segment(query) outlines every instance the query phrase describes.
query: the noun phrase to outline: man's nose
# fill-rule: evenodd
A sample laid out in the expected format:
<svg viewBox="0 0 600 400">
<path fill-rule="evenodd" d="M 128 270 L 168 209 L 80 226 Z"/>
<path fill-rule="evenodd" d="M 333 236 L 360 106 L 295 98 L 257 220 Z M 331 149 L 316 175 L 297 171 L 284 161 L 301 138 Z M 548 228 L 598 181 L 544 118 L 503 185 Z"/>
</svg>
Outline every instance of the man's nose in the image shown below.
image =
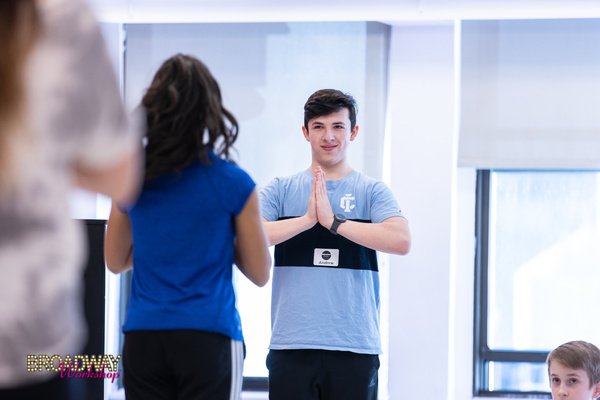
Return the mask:
<svg viewBox="0 0 600 400">
<path fill-rule="evenodd" d="M 568 389 L 566 384 L 565 383 L 561 383 L 559 389 L 558 394 L 559 392 L 559 396 L 564 397 L 568 395 Z"/>
<path fill-rule="evenodd" d="M 334 139 L 333 130 L 330 128 L 326 128 L 325 133 L 325 137 L 326 141 L 330 141 Z"/>
</svg>

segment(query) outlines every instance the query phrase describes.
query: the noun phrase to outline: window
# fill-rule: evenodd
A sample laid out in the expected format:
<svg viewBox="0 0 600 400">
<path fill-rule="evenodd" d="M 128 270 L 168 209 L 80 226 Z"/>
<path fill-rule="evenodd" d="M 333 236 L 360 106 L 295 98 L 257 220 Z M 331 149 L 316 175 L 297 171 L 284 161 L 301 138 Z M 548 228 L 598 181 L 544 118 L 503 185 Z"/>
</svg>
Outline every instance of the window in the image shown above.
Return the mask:
<svg viewBox="0 0 600 400">
<path fill-rule="evenodd" d="M 496 396 L 522 394 L 530 397 L 550 398 L 545 361 L 548 352 L 562 343 L 572 340 L 585 340 L 600 346 L 600 322 L 596 317 L 600 299 L 600 171 L 551 171 L 479 170 L 477 180 L 476 250 L 474 364 L 474 394 L 480 396 Z"/>
</svg>

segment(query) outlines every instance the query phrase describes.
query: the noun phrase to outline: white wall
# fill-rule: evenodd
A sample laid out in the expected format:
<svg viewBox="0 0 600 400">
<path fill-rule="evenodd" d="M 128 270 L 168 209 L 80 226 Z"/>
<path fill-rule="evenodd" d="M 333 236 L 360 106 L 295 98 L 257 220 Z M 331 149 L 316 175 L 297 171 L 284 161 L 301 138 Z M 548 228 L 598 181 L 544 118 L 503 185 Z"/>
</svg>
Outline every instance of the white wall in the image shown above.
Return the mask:
<svg viewBox="0 0 600 400">
<path fill-rule="evenodd" d="M 392 153 L 391 185 L 408 217 L 413 237 L 413 245 L 410 254 L 404 257 L 392 257 L 390 276 L 390 399 L 425 398 L 471 399 L 470 384 L 472 343 L 470 337 L 472 322 L 472 258 L 458 260 L 457 248 L 473 240 L 472 210 L 469 206 L 474 198 L 472 173 L 463 170 L 459 176 L 456 166 L 456 147 L 457 139 L 455 65 L 455 31 L 453 22 L 395 25 L 392 30 L 390 64 L 389 111 Z M 466 216 L 458 204 L 467 201 Z M 457 233 L 462 233 L 466 227 L 466 238 L 458 237 Z"/>
<path fill-rule="evenodd" d="M 462 87 L 461 142 L 458 165 L 501 168 L 600 168 L 600 142 L 597 135 L 600 130 L 600 48 L 600 19 L 585 19 L 577 20 L 557 19 L 559 20 L 507 21 L 467 21 L 463 22 L 462 61 Z"/>
</svg>

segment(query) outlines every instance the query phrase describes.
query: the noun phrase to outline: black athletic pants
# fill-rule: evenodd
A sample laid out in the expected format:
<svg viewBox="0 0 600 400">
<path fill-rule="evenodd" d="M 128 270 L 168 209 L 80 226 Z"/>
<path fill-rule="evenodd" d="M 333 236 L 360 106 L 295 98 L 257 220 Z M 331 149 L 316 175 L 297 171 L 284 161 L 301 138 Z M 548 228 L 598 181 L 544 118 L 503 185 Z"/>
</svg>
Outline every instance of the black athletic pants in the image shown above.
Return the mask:
<svg viewBox="0 0 600 400">
<path fill-rule="evenodd" d="M 239 399 L 241 391 L 244 344 L 221 334 L 192 330 L 173 330 L 171 331 L 134 331 L 126 333 L 122 357 L 124 386 L 127 400 L 221 400 Z"/>
<path fill-rule="evenodd" d="M 315 350 L 271 350 L 267 358 L 267 366 L 269 370 L 269 400 L 377 400 L 379 355 L 362 354 L 339 351 Z"/>
</svg>

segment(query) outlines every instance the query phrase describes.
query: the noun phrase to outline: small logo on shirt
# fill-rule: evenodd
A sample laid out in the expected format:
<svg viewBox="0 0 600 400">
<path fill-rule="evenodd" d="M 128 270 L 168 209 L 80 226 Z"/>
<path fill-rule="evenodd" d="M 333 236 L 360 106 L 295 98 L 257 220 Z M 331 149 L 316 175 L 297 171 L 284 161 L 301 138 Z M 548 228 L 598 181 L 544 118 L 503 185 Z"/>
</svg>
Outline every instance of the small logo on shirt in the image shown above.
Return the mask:
<svg viewBox="0 0 600 400">
<path fill-rule="evenodd" d="M 324 266 L 337 267 L 339 263 L 339 249 L 325 249 L 315 248 L 314 255 L 313 264 L 316 266 Z"/>
<path fill-rule="evenodd" d="M 344 211 L 345 212 L 349 212 L 353 209 L 355 208 L 355 204 L 353 204 L 355 200 L 355 197 L 351 194 L 346 194 L 345 196 L 341 198 L 340 202 L 340 206 Z"/>
</svg>

